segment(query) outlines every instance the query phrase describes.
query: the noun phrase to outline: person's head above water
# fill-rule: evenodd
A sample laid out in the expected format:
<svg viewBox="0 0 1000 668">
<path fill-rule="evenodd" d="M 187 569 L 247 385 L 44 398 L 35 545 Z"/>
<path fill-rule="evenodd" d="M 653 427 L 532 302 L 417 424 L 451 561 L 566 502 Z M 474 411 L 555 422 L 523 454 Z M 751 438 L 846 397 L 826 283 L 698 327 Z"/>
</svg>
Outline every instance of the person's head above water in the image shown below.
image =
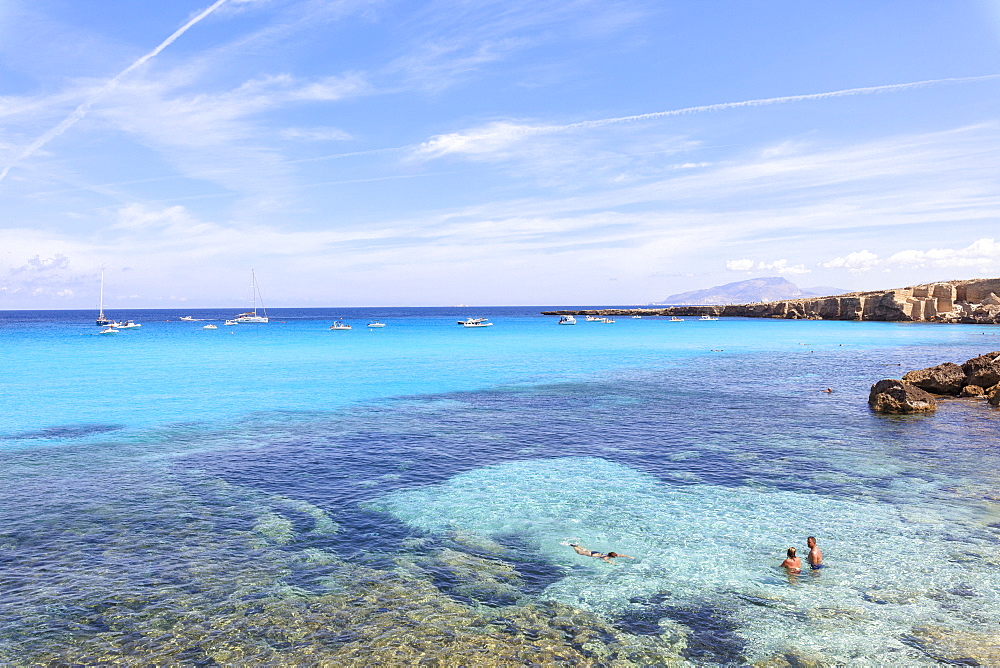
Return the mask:
<svg viewBox="0 0 1000 668">
<path fill-rule="evenodd" d="M 620 556 L 615 552 L 610 552 L 606 555 L 609 557 L 613 557 L 612 558 Z"/>
<path fill-rule="evenodd" d="M 787 551 L 787 557 L 790 558 L 796 558 L 796 548 L 794 547 L 789 547 Z"/>
</svg>

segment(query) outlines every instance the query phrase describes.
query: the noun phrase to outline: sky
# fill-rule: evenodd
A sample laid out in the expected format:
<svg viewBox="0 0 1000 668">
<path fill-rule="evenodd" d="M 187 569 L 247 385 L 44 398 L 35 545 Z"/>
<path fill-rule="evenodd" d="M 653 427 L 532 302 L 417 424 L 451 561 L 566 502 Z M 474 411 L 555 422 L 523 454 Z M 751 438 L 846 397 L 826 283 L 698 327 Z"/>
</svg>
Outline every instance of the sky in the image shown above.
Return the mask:
<svg viewBox="0 0 1000 668">
<path fill-rule="evenodd" d="M 0 0 L 0 309 L 87 309 L 96 307 L 103 267 L 106 308 L 243 307 L 252 269 L 267 307 L 647 304 L 672 294 L 755 277 L 782 276 L 800 285 L 872 290 L 943 280 L 1000 276 L 1000 0 L 849 0 L 820 3 L 782 0 L 164 0 Z"/>
</svg>

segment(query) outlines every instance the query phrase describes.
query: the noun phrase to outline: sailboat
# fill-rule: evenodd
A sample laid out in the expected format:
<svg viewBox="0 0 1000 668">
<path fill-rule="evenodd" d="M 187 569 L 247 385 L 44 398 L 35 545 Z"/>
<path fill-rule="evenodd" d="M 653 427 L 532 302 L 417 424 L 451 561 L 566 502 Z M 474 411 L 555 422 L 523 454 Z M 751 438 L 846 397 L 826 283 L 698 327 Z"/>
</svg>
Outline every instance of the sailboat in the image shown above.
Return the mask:
<svg viewBox="0 0 1000 668">
<path fill-rule="evenodd" d="M 103 302 L 104 280 L 104 269 L 102 266 L 101 275 L 100 299 L 99 314 L 95 323 L 100 326 L 108 326 L 112 324 L 112 320 L 106 317 L 103 311 Z"/>
<path fill-rule="evenodd" d="M 254 271 L 252 269 L 251 274 L 251 297 L 253 305 L 253 310 L 239 314 L 234 318 L 236 323 L 244 324 L 249 323 L 268 323 L 269 321 L 260 294 L 259 288 L 257 284 Z M 263 315 L 258 315 L 258 301 L 261 301 L 260 308 Z"/>
</svg>

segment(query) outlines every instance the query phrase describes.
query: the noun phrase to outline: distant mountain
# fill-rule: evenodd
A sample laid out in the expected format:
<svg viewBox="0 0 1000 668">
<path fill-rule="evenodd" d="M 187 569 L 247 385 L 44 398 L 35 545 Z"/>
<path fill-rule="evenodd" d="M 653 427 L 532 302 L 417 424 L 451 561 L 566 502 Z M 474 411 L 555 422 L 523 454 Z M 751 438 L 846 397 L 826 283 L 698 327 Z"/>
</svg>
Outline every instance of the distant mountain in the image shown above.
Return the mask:
<svg viewBox="0 0 1000 668">
<path fill-rule="evenodd" d="M 832 296 L 844 294 L 852 291 L 842 288 L 827 286 L 814 286 L 812 287 L 802 288 L 803 292 L 806 296 Z"/>
<path fill-rule="evenodd" d="M 700 305 L 749 303 L 762 301 L 767 302 L 818 296 L 826 296 L 842 294 L 849 291 L 824 285 L 803 290 L 793 283 L 782 277 L 768 277 L 751 279 L 727 284 L 706 289 L 674 294 L 655 304 L 696 304 Z"/>
</svg>

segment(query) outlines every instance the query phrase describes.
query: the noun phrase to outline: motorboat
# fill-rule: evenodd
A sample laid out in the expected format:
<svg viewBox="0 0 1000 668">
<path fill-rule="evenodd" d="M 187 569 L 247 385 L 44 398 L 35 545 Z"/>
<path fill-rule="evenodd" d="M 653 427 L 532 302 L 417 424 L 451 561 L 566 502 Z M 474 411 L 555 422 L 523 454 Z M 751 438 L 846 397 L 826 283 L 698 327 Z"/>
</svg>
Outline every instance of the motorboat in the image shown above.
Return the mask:
<svg viewBox="0 0 1000 668">
<path fill-rule="evenodd" d="M 615 323 L 615 319 L 610 317 L 603 317 L 598 320 L 599 322 L 607 324 L 611 324 Z"/>
<path fill-rule="evenodd" d="M 339 320 L 334 322 L 334 323 L 330 328 L 330 330 L 350 330 L 352 329 L 351 325 Z"/>
<path fill-rule="evenodd" d="M 671 322 L 683 322 L 684 320 L 685 319 L 674 316 L 671 316 L 670 321 Z"/>
<path fill-rule="evenodd" d="M 111 326 L 107 326 L 98 333 L 104 335 L 115 334 L 119 333 L 119 330 Z"/>
<path fill-rule="evenodd" d="M 570 315 L 562 316 L 558 322 L 559 325 L 575 325 L 577 321 L 574 316 Z"/>
<path fill-rule="evenodd" d="M 225 326 L 234 326 L 238 324 L 239 324 L 237 320 L 225 320 L 224 325 Z"/>
<path fill-rule="evenodd" d="M 479 328 L 492 326 L 494 324 L 483 318 L 477 319 L 473 319 L 471 318 L 467 321 L 462 323 L 464 327 L 469 328 Z"/>
<path fill-rule="evenodd" d="M 256 280 L 254 271 L 252 269 L 251 274 L 251 283 L 250 288 L 253 311 L 248 311 L 237 315 L 234 319 L 236 323 L 244 324 L 245 323 L 268 323 L 269 321 L 266 310 L 263 306 L 258 284 Z M 260 308 L 262 315 L 258 315 L 258 302 L 260 302 Z"/>
<path fill-rule="evenodd" d="M 489 320 L 486 318 L 475 318 L 469 317 L 465 320 L 460 320 L 456 323 L 465 326 L 469 326 L 469 323 L 483 323 Z"/>
<path fill-rule="evenodd" d="M 178 320 L 185 321 L 194 321 L 195 319 L 191 316 L 181 316 Z"/>
<path fill-rule="evenodd" d="M 704 314 L 698 319 L 701 321 L 712 321 L 717 320 L 720 318 L 712 316 L 708 314 Z"/>
<path fill-rule="evenodd" d="M 643 317 L 640 315 L 633 315 L 632 318 L 635 319 L 640 319 Z"/>
<path fill-rule="evenodd" d="M 210 324 L 203 326 L 202 329 L 207 330 L 215 330 L 219 328 L 215 325 L 213 324 Z"/>
<path fill-rule="evenodd" d="M 374 322 L 369 322 L 367 325 L 368 328 L 382 328 L 386 326 L 386 324 L 378 321 L 372 321 Z"/>
<path fill-rule="evenodd" d="M 585 317 L 585 321 L 590 322 L 601 322 L 602 320 L 601 316 L 588 315 Z"/>
<path fill-rule="evenodd" d="M 141 324 L 136 323 L 131 320 L 127 320 L 123 322 L 114 322 L 109 326 L 116 328 L 120 330 L 129 329 L 137 329 L 141 327 Z"/>
</svg>

